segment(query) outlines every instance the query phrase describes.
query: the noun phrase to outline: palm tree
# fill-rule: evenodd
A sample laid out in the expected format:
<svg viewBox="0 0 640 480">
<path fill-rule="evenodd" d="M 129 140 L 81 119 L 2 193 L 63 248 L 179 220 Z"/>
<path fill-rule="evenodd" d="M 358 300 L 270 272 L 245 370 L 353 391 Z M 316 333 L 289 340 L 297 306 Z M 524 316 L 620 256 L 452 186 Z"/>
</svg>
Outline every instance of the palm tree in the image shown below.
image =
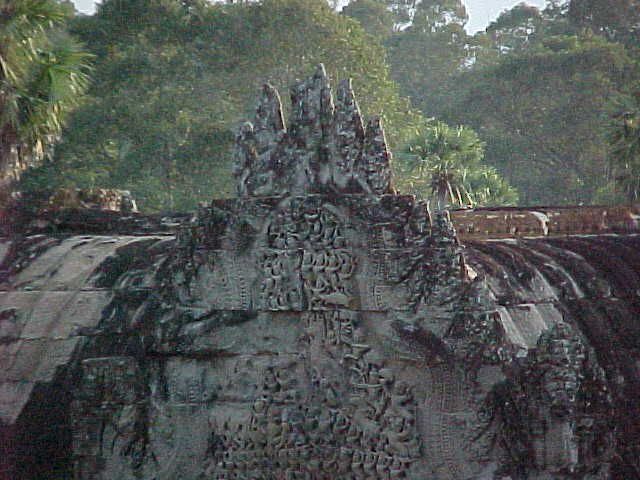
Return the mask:
<svg viewBox="0 0 640 480">
<path fill-rule="evenodd" d="M 453 204 L 459 206 L 474 206 L 476 203 L 474 197 L 470 191 L 466 188 L 465 181 L 467 174 L 467 169 L 463 167 L 457 166 L 449 160 L 445 160 L 434 164 L 429 170 L 430 184 L 431 193 L 435 196 L 437 203 L 437 210 L 444 210 L 448 204 Z"/>
<path fill-rule="evenodd" d="M 493 204 L 514 204 L 517 200 L 517 194 L 500 176 L 494 169 L 481 163 L 484 153 L 484 145 L 472 129 L 462 126 L 454 128 L 441 122 L 428 125 L 398 156 L 401 163 L 399 187 L 419 197 L 433 197 L 439 209 L 444 209 L 447 205 L 470 206 Z"/>
<path fill-rule="evenodd" d="M 67 17 L 66 8 L 54 0 L 0 0 L 0 203 L 8 194 L 12 186 L 26 168 L 39 162 L 47 155 L 60 134 L 66 116 L 78 103 L 88 86 L 89 54 L 82 52 L 80 46 L 64 32 L 57 28 Z"/>
</svg>

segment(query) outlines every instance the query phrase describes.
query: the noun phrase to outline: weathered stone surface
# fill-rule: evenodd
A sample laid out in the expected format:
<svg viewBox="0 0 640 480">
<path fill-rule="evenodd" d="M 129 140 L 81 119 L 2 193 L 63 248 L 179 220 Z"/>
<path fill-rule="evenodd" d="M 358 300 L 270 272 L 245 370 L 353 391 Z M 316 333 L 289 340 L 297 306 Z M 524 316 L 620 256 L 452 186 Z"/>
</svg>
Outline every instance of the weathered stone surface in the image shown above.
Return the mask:
<svg viewBox="0 0 640 480">
<path fill-rule="evenodd" d="M 460 238 L 465 239 L 510 238 L 590 234 L 639 233 L 640 210 L 636 204 L 631 206 L 616 206 L 606 207 L 598 206 L 521 208 L 505 207 L 470 209 L 452 211 L 452 221 Z"/>
<path fill-rule="evenodd" d="M 425 205 L 391 191 L 390 158 L 378 120 L 364 128 L 349 83 L 340 84 L 335 104 L 322 67 L 311 79 L 293 88 L 291 121 L 286 131 L 277 91 L 265 86 L 254 124 L 246 124 L 238 134 L 238 199 L 215 200 L 177 227 L 131 214 L 112 218 L 128 235 L 84 235 L 68 224 L 58 232 L 19 225 L 0 255 L 4 257 L 0 298 L 0 478 L 146 479 L 465 480 L 635 479 L 640 469 L 637 391 L 640 387 L 639 346 L 640 239 L 639 235 L 518 238 L 460 243 L 447 212 L 429 212 Z M 509 212 L 509 219 L 468 232 L 525 231 L 527 213 Z"/>
<path fill-rule="evenodd" d="M 365 193 L 377 196 L 392 193 L 391 182 L 391 155 L 387 148 L 383 130 L 379 117 L 370 121 L 365 131 L 350 83 L 346 81 L 339 85 L 335 106 L 332 93 L 324 67 L 320 65 L 312 78 L 291 88 L 291 116 L 289 126 L 285 129 L 279 95 L 271 86 L 265 85 L 258 106 L 254 122 L 243 124 L 237 138 L 235 175 L 238 180 L 238 196 L 272 196 L 338 192 L 343 193 Z"/>
</svg>

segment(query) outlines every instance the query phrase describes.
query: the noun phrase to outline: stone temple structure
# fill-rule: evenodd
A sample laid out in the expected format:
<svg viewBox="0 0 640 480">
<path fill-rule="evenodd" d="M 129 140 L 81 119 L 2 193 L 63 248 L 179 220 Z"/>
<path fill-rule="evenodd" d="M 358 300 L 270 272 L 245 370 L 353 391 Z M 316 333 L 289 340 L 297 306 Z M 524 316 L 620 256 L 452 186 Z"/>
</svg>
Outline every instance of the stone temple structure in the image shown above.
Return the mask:
<svg viewBox="0 0 640 480">
<path fill-rule="evenodd" d="M 238 198 L 213 201 L 188 219 L 145 217 L 126 207 L 122 212 L 72 208 L 34 212 L 4 212 L 0 293 L 0 479 L 151 480 L 595 480 L 640 478 L 640 244 L 633 211 L 586 211 L 597 234 L 568 235 L 559 219 L 580 218 L 576 210 L 483 211 L 475 217 L 458 212 L 455 226 L 446 212 L 432 212 L 412 197 L 395 194 L 391 183 L 390 156 L 379 119 L 363 124 L 349 82 L 341 82 L 334 97 L 323 69 L 292 89 L 290 122 L 286 128 L 277 91 L 265 85 L 254 122 L 243 125 L 237 143 Z"/>
</svg>

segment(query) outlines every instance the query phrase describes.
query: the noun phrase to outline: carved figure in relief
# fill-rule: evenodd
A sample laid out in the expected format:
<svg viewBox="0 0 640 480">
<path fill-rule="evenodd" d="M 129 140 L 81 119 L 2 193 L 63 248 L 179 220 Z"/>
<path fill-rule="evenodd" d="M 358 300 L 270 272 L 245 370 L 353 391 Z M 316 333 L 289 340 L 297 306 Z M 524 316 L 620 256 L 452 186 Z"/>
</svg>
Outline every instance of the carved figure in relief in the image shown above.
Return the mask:
<svg viewBox="0 0 640 480">
<path fill-rule="evenodd" d="M 309 299 L 310 308 L 320 308 L 333 305 L 348 306 L 352 297 L 349 287 L 348 281 L 351 277 L 355 269 L 355 263 L 353 257 L 345 251 L 334 251 L 330 250 L 318 251 L 311 251 L 305 250 L 303 254 L 301 273 L 304 288 Z"/>
<path fill-rule="evenodd" d="M 388 441 L 388 451 L 401 457 L 410 458 L 416 458 L 419 454 L 419 445 L 415 436 L 415 431 L 414 427 L 410 421 L 400 416 L 391 416 L 388 420 L 388 429 L 386 429 L 386 433 Z"/>
<path fill-rule="evenodd" d="M 391 406 L 392 410 L 406 419 L 411 419 L 414 415 L 412 408 L 413 398 L 410 385 L 403 381 L 399 381 L 394 386 L 393 393 L 391 396 Z"/>
<path fill-rule="evenodd" d="M 355 422 L 351 422 L 347 431 L 346 436 L 346 443 L 351 446 L 355 446 L 360 444 L 361 432 L 359 428 Z"/>
<path fill-rule="evenodd" d="M 396 480 L 400 479 L 405 478 L 406 468 L 398 457 L 394 457 L 392 462 L 389 468 L 389 480 Z"/>
<path fill-rule="evenodd" d="M 324 375 L 321 365 L 309 367 L 310 384 L 314 390 L 313 395 L 319 402 L 316 407 L 294 407 L 295 397 L 286 393 L 291 390 L 291 384 L 281 368 L 269 367 L 264 370 L 260 387 L 264 393 L 254 401 L 246 429 L 238 429 L 235 434 L 247 438 L 230 442 L 230 438 L 225 438 L 224 444 L 229 453 L 219 464 L 221 468 L 233 468 L 235 473 L 251 478 L 250 471 L 273 467 L 275 478 L 308 478 L 312 480 L 328 478 L 339 478 L 347 480 L 401 478 L 406 475 L 412 458 L 419 456 L 419 442 L 416 438 L 414 413 L 411 404 L 413 400 L 408 386 L 396 380 L 393 370 L 374 361 L 377 356 L 366 355 L 373 350 L 368 344 L 354 342 L 359 335 L 353 314 L 337 311 L 305 312 L 307 331 L 319 332 L 308 337 L 309 348 L 321 347 L 333 352 L 329 357 L 344 369 L 354 368 L 360 372 L 352 381 L 353 396 L 347 397 L 339 393 L 335 377 Z"/>
<path fill-rule="evenodd" d="M 356 448 L 353 452 L 352 459 L 351 467 L 351 471 L 356 479 L 364 478 L 364 466 L 365 456 L 361 450 Z"/>
<path fill-rule="evenodd" d="M 350 471 L 351 467 L 353 452 L 350 448 L 346 447 L 341 447 L 340 449 L 339 456 L 337 462 L 337 473 L 343 476 L 347 474 Z"/>
<path fill-rule="evenodd" d="M 350 418 L 346 415 L 344 411 L 338 411 L 334 420 L 333 429 L 333 435 L 335 439 L 342 440 L 346 439 L 346 434 L 348 431 L 351 422 Z"/>
<path fill-rule="evenodd" d="M 323 408 L 318 419 L 318 425 L 317 429 L 319 438 L 323 441 L 325 441 L 331 437 L 333 420 L 331 413 L 328 409 Z"/>
<path fill-rule="evenodd" d="M 364 344 L 349 343 L 347 342 L 350 348 L 347 353 L 344 354 L 343 359 L 348 361 L 352 361 L 354 364 L 358 364 L 362 359 L 367 352 L 372 348 L 368 345 Z"/>
<path fill-rule="evenodd" d="M 373 450 L 369 450 L 365 455 L 365 459 L 363 463 L 363 469 L 365 473 L 366 478 L 371 478 L 376 479 L 377 475 L 376 464 L 377 466 L 378 458 L 379 454 Z"/>
<path fill-rule="evenodd" d="M 292 267 L 292 259 L 283 254 L 274 254 L 265 257 L 265 261 L 263 267 L 266 277 L 262 287 L 262 298 L 268 310 L 295 310 L 300 309 L 300 294 L 297 287 L 295 277 L 291 276 Z"/>
<path fill-rule="evenodd" d="M 378 461 L 376 465 L 376 470 L 378 478 L 387 480 L 390 472 L 390 468 L 393 462 L 393 458 L 391 456 L 381 453 L 379 456 Z"/>
</svg>

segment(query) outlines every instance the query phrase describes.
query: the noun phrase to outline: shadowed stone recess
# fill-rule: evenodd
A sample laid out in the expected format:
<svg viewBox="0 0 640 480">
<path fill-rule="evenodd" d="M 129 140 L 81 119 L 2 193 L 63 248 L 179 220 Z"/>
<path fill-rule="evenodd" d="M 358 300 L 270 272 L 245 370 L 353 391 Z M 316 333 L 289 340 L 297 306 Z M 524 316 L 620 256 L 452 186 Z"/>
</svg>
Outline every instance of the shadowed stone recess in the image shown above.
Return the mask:
<svg viewBox="0 0 640 480">
<path fill-rule="evenodd" d="M 335 101 L 323 67 L 309 79 L 291 88 L 290 122 L 286 127 L 277 90 L 264 86 L 254 121 L 239 128 L 236 153 L 237 198 L 212 200 L 187 219 L 73 209 L 48 212 L 46 219 L 16 215 L 0 246 L 0 479 L 73 478 L 77 480 L 282 480 L 598 480 L 639 478 L 640 307 L 640 237 L 630 229 L 621 234 L 553 236 L 574 213 L 454 212 L 454 225 L 446 211 L 431 212 L 413 197 L 393 193 L 390 157 L 379 118 L 363 123 L 349 81 L 340 82 Z M 609 220 L 611 229 L 627 221 Z M 90 221 L 81 226 L 83 211 Z"/>
</svg>

